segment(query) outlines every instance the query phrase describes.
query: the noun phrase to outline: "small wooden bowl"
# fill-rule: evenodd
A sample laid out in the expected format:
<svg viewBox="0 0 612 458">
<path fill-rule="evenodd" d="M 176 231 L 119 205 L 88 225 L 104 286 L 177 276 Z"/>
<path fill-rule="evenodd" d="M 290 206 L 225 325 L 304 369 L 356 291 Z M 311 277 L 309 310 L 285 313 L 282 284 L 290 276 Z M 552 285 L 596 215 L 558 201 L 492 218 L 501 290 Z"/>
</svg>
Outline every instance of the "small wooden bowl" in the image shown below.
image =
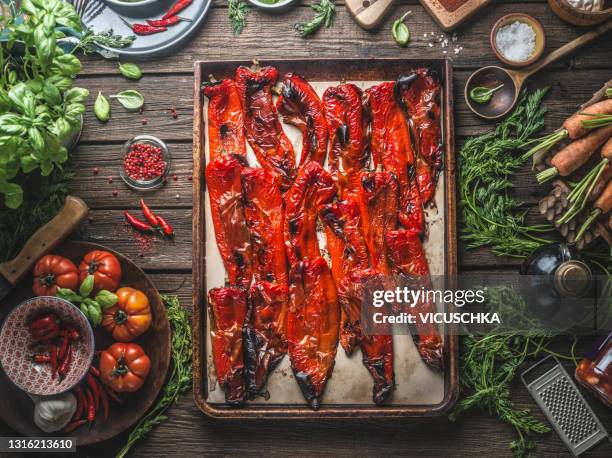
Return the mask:
<svg viewBox="0 0 612 458">
<path fill-rule="evenodd" d="M 548 0 L 548 3 L 553 12 L 563 20 L 577 26 L 590 26 L 599 24 L 611 18 L 612 18 L 612 7 L 604 9 L 605 10 L 591 12 L 583 11 L 572 6 L 565 0 Z"/>
<path fill-rule="evenodd" d="M 529 15 L 521 13 L 512 13 L 501 17 L 494 25 L 491 30 L 490 37 L 490 44 L 497 58 L 506 64 L 513 67 L 525 67 L 530 65 L 537 61 L 544 53 L 546 42 L 544 29 L 541 23 L 536 19 Z M 536 39 L 535 48 L 530 58 L 522 62 L 512 61 L 506 58 L 498 49 L 496 43 L 496 36 L 500 28 L 517 21 L 530 25 L 536 33 Z"/>
</svg>

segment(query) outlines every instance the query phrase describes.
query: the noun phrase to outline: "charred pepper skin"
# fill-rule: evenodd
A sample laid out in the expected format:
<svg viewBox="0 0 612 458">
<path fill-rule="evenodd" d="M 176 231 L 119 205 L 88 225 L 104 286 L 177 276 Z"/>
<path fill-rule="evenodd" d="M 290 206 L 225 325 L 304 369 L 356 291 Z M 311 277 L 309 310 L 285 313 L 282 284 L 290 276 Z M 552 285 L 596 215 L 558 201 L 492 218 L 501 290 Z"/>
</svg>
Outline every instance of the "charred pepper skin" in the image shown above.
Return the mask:
<svg viewBox="0 0 612 458">
<path fill-rule="evenodd" d="M 286 326 L 288 309 L 289 290 L 287 285 L 274 284 L 269 282 L 257 282 L 250 288 L 248 309 L 243 329 L 245 360 L 245 375 L 248 393 L 252 397 L 261 393 L 264 388 L 268 376 L 282 360 L 287 352 Z"/>
<path fill-rule="evenodd" d="M 336 187 L 332 177 L 318 162 L 311 161 L 300 168 L 297 178 L 285 195 L 285 220 L 284 224 L 285 244 L 287 256 L 290 265 L 294 265 L 299 261 L 306 258 L 313 259 L 320 256 L 316 230 L 317 218 L 317 212 L 320 205 L 331 202 L 336 194 Z"/>
<path fill-rule="evenodd" d="M 327 243 L 327 248 L 331 258 L 332 268 L 332 274 L 335 283 L 338 287 L 350 273 L 355 270 L 366 269 L 370 264 L 361 226 L 361 217 L 358 203 L 352 197 L 347 200 L 323 205 L 319 208 L 319 216 L 325 227 Z M 341 327 L 340 342 L 347 355 L 351 355 L 357 343 L 356 337 L 348 325 L 344 310 L 341 310 Z"/>
<path fill-rule="evenodd" d="M 443 165 L 443 151 L 441 117 L 441 82 L 435 71 L 424 68 L 420 68 L 408 74 L 399 77 L 395 85 L 396 98 L 404 110 L 409 120 L 417 148 L 419 160 L 417 164 L 417 178 L 422 199 L 425 204 L 432 199 L 435 193 L 435 186 Z"/>
<path fill-rule="evenodd" d="M 386 237 L 386 242 L 390 259 L 393 265 L 393 272 L 400 276 L 407 276 L 417 281 L 418 285 L 427 287 L 431 286 L 430 274 L 428 265 L 419 235 L 413 231 L 406 230 L 388 231 Z M 431 323 L 423 323 L 418 320 L 419 313 L 436 312 L 435 304 L 421 300 L 410 309 L 411 313 L 416 314 L 417 318 L 414 328 L 413 337 L 419 353 L 423 361 L 433 368 L 442 370 L 444 366 L 443 357 L 443 341 L 436 325 Z"/>
<path fill-rule="evenodd" d="M 312 86 L 302 77 L 294 73 L 288 73 L 283 76 L 281 94 L 277 101 L 277 108 L 286 123 L 293 125 L 302 132 L 302 148 L 299 165 L 303 165 L 309 161 L 315 161 L 323 165 L 327 157 L 328 134 L 328 126 L 325 118 L 323 105 L 318 95 Z"/>
<path fill-rule="evenodd" d="M 232 79 L 227 78 L 221 81 L 206 83 L 202 89 L 202 93 L 208 97 L 208 135 L 210 156 L 211 160 L 219 156 L 227 154 L 237 154 L 246 157 L 246 145 L 244 133 L 244 115 L 242 103 L 236 85 Z"/>
<path fill-rule="evenodd" d="M 370 110 L 372 132 L 371 149 L 375 166 L 382 166 L 384 170 L 394 173 L 398 181 L 400 193 L 400 201 L 399 222 L 407 229 L 423 232 L 424 228 L 424 213 L 416 176 L 416 158 L 411 139 L 410 131 L 403 112 L 394 97 L 394 82 L 384 82 L 367 90 L 365 97 Z"/>
<path fill-rule="evenodd" d="M 295 178 L 295 157 L 292 144 L 284 132 L 282 128 L 272 96 L 272 89 L 278 78 L 278 70 L 273 67 L 264 67 L 257 71 L 253 71 L 247 67 L 241 66 L 236 70 L 235 78 L 238 91 L 244 110 L 246 138 L 252 148 L 257 159 L 261 166 L 269 169 L 279 176 L 283 191 L 289 188 Z"/>
<path fill-rule="evenodd" d="M 377 324 L 376 332 L 365 333 L 361 324 L 362 308 L 365 304 L 366 290 L 384 290 L 384 280 L 380 273 L 373 269 L 353 270 L 338 287 L 338 296 L 340 304 L 345 313 L 347 326 L 350 327 L 362 352 L 362 361 L 374 379 L 373 394 L 373 401 L 379 405 L 388 400 L 394 388 L 393 343 L 392 330 L 388 324 Z M 374 313 L 374 309 L 370 312 L 365 312 L 369 315 Z"/>
<path fill-rule="evenodd" d="M 314 410 L 318 410 L 323 392 L 333 370 L 337 350 L 340 319 L 340 312 L 335 285 L 325 258 L 318 257 L 298 262 L 293 265 L 290 274 L 290 298 L 287 325 L 288 350 L 294 375 L 307 402 Z"/>
<path fill-rule="evenodd" d="M 252 246 L 250 234 L 247 226 L 243 199 L 242 194 L 241 175 L 246 166 L 246 160 L 241 155 L 222 155 L 211 161 L 206 168 L 206 179 L 211 207 L 211 214 L 217 243 L 228 277 L 230 286 L 242 286 L 246 288 L 250 286 L 253 274 Z"/>
<path fill-rule="evenodd" d="M 243 405 L 246 395 L 244 371 L 243 336 L 243 326 L 247 311 L 247 290 L 243 288 L 229 287 L 211 289 L 208 294 L 208 299 L 211 315 L 211 332 L 213 361 L 219 385 L 224 389 L 226 402 L 231 406 L 238 406 Z"/>
<path fill-rule="evenodd" d="M 369 118 L 362 101 L 363 91 L 353 84 L 344 84 L 334 87 L 330 87 L 323 93 L 323 102 L 325 114 L 329 129 L 330 153 L 328 162 L 331 171 L 338 181 L 339 193 L 340 197 L 344 199 L 351 193 L 357 192 L 359 185 L 358 178 L 359 172 L 367 166 L 369 155 Z"/>
<path fill-rule="evenodd" d="M 359 197 L 359 204 L 361 216 L 362 230 L 369 255 L 371 267 L 383 274 L 387 275 L 391 273 L 385 240 L 385 232 L 397 229 L 399 201 L 399 186 L 394 174 L 386 171 L 378 171 L 374 172 L 364 172 L 360 173 L 361 190 Z"/>
<path fill-rule="evenodd" d="M 287 285 L 287 262 L 284 241 L 284 218 L 283 203 L 280 186 L 276 175 L 267 169 L 259 168 L 247 168 L 242 171 L 241 181 L 246 221 L 251 234 L 255 281 L 268 281 Z"/>
</svg>

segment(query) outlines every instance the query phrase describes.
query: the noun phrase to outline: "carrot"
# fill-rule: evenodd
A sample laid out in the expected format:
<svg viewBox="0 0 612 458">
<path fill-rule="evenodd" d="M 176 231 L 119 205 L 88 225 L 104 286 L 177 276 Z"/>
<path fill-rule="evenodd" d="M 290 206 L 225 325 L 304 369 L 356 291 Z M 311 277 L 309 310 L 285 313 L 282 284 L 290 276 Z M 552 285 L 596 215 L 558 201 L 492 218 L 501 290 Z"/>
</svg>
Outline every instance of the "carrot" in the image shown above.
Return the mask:
<svg viewBox="0 0 612 458">
<path fill-rule="evenodd" d="M 612 181 L 609 181 L 604 191 L 598 198 L 595 202 L 593 210 L 580 229 L 576 237 L 576 241 L 580 240 L 586 230 L 598 219 L 600 215 L 608 213 L 612 208 Z"/>
<path fill-rule="evenodd" d="M 587 162 L 594 152 L 605 142 L 609 139 L 612 134 L 612 126 L 608 126 L 594 131 L 588 135 L 573 142 L 554 156 L 551 162 L 554 166 L 539 173 L 536 177 L 539 183 L 545 182 L 559 175 L 563 176 L 567 176 L 574 172 Z"/>
<path fill-rule="evenodd" d="M 602 148 L 601 153 L 601 157 L 604 159 L 612 160 L 612 135 L 606 142 Z"/>
<path fill-rule="evenodd" d="M 596 199 L 603 191 L 605 187 L 608 182 L 612 177 L 612 165 L 606 164 L 603 171 L 599 177 L 596 181 L 589 196 L 589 198 L 591 201 Z"/>
<path fill-rule="evenodd" d="M 532 156 L 539 151 L 547 151 L 560 141 L 566 138 L 573 140 L 579 139 L 587 134 L 591 130 L 583 126 L 582 121 L 593 120 L 593 116 L 612 114 L 612 99 L 605 99 L 586 108 L 582 111 L 573 115 L 564 122 L 561 129 L 547 136 L 543 137 L 537 145 L 524 154 L 522 158 L 526 159 Z"/>
</svg>

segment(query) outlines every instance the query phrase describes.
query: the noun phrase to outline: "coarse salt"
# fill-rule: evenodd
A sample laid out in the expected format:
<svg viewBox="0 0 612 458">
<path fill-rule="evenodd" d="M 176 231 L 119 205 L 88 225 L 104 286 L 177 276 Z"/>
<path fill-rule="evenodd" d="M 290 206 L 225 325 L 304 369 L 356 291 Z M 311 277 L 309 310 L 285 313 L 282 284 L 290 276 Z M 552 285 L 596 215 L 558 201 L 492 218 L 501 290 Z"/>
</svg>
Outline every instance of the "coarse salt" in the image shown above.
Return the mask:
<svg viewBox="0 0 612 458">
<path fill-rule="evenodd" d="M 536 45 L 536 34 L 534 29 L 527 23 L 516 21 L 514 23 L 501 27 L 496 34 L 496 46 L 500 53 L 507 59 L 514 62 L 523 62 L 527 60 L 533 55 Z"/>
</svg>

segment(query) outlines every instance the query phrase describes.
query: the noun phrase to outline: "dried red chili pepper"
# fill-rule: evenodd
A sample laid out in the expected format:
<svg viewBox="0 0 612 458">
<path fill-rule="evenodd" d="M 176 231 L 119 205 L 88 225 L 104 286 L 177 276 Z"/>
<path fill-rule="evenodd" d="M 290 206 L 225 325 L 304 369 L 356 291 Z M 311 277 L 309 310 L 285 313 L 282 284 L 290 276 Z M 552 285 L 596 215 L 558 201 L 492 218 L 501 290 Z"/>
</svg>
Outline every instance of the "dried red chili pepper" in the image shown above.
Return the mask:
<svg viewBox="0 0 612 458">
<path fill-rule="evenodd" d="M 101 402 L 103 410 L 104 419 L 107 420 L 109 416 L 109 402 L 108 395 L 104 388 L 100 382 L 96 381 L 97 384 Z"/>
<path fill-rule="evenodd" d="M 319 209 L 319 216 L 325 225 L 327 248 L 331 258 L 332 266 L 332 275 L 336 285 L 340 285 L 349 273 L 355 270 L 366 269 L 369 265 L 369 260 L 364 238 L 362 232 L 359 205 L 352 197 L 348 200 L 322 205 Z M 341 329 L 340 342 L 348 356 L 353 352 L 357 341 L 349 326 L 346 326 L 346 317 L 343 309 L 341 312 Z"/>
<path fill-rule="evenodd" d="M 138 230 L 143 232 L 150 233 L 154 232 L 154 229 L 148 224 L 140 220 L 134 216 L 130 214 L 126 209 L 124 215 L 129 224 L 134 228 Z"/>
<path fill-rule="evenodd" d="M 156 27 L 168 27 L 176 24 L 180 22 L 183 19 L 178 16 L 169 16 L 169 17 L 156 20 L 147 19 L 146 22 L 149 26 Z"/>
<path fill-rule="evenodd" d="M 411 121 L 419 157 L 423 158 L 431 170 L 429 171 L 430 175 L 431 188 L 422 189 L 423 184 L 419 181 L 419 188 L 423 197 L 423 202 L 427 202 L 433 197 L 436 182 L 443 165 L 443 152 L 441 118 L 441 81 L 434 70 L 423 68 L 419 68 L 407 75 L 401 76 L 396 83 L 396 95 L 405 112 Z M 424 174 L 427 170 L 422 166 Z M 420 178 L 426 183 L 426 178 Z"/>
<path fill-rule="evenodd" d="M 282 190 L 286 192 L 295 178 L 295 157 L 292 144 L 282 129 L 272 97 L 272 89 L 278 78 L 278 70 L 273 67 L 264 67 L 255 71 L 241 65 L 236 71 L 235 78 L 237 87 L 244 109 L 246 138 L 251 146 L 258 161 L 262 167 L 270 169 L 279 176 Z"/>
<path fill-rule="evenodd" d="M 159 223 L 161 229 L 164 235 L 170 238 L 174 238 L 174 232 L 172 226 L 162 217 L 158 215 L 156 215 L 156 217 Z"/>
<path fill-rule="evenodd" d="M 80 419 L 82 420 L 77 420 L 70 423 L 65 427 L 64 426 L 63 432 L 68 433 L 73 432 L 73 431 L 87 423 L 87 419 Z"/>
<path fill-rule="evenodd" d="M 49 313 L 36 318 L 29 326 L 29 331 L 32 338 L 36 341 L 49 342 L 57 337 L 61 330 L 59 321 L 54 314 Z"/>
<path fill-rule="evenodd" d="M 78 384 L 73 390 L 75 397 L 77 401 L 77 407 L 74 414 L 73 413 L 72 421 L 75 421 L 81 418 L 84 412 L 85 408 L 86 401 L 81 388 Z"/>
<path fill-rule="evenodd" d="M 244 157 L 237 155 L 222 155 L 212 160 L 206 168 L 206 178 L 211 206 L 211 214 L 217 243 L 228 277 L 230 285 L 248 287 L 251 283 L 253 273 L 252 248 L 251 239 L 246 220 L 242 195 L 241 175 L 246 166 Z"/>
<path fill-rule="evenodd" d="M 294 73 L 288 73 L 283 76 L 281 94 L 277 101 L 276 107 L 286 123 L 291 124 L 298 128 L 302 134 L 302 148 L 299 165 L 302 165 L 309 161 L 315 161 L 321 164 L 325 162 L 327 153 L 328 133 L 328 126 L 326 121 L 322 102 L 313 87 L 302 77 Z"/>
<path fill-rule="evenodd" d="M 338 345 L 340 318 L 340 309 L 338 304 L 335 285 L 327 263 L 321 256 L 294 263 L 289 274 L 290 284 L 290 303 L 287 319 L 287 333 L 288 349 L 294 374 L 303 395 L 310 406 L 315 410 L 319 409 L 321 396 L 332 373 Z"/>
<path fill-rule="evenodd" d="M 209 151 L 211 161 L 219 156 L 227 154 L 238 154 L 242 156 L 246 156 L 246 145 L 244 133 L 244 113 L 242 104 L 234 81 L 228 78 L 218 82 L 206 82 L 201 92 L 209 98 L 207 115 Z"/>
<path fill-rule="evenodd" d="M 42 364 L 49 363 L 51 362 L 51 358 L 49 355 L 41 354 L 37 354 L 33 356 L 33 360 L 35 363 Z"/>
<path fill-rule="evenodd" d="M 255 281 L 268 281 L 287 285 L 287 263 L 284 245 L 284 220 L 283 203 L 280 186 L 276 175 L 268 169 L 258 168 L 244 168 L 241 177 L 242 189 L 246 222 L 250 231 L 253 248 L 253 260 Z"/>
<path fill-rule="evenodd" d="M 384 280 L 380 273 L 372 269 L 352 271 L 338 287 L 338 296 L 340 304 L 344 311 L 346 318 L 346 325 L 352 332 L 361 350 L 363 363 L 374 379 L 373 394 L 373 399 L 376 404 L 381 404 L 388 399 L 394 388 L 393 349 L 393 343 L 392 330 L 388 323 L 382 324 L 376 324 L 376 330 L 365 331 L 362 326 L 362 314 L 366 313 L 371 317 L 375 312 L 370 301 L 365 300 L 366 296 L 366 290 L 385 290 Z M 362 311 L 362 307 L 372 306 L 372 310 Z"/>
<path fill-rule="evenodd" d="M 86 411 L 87 415 L 87 422 L 91 424 L 95 419 L 96 415 L 96 411 L 94 397 L 92 391 L 86 388 L 87 407 Z"/>
<path fill-rule="evenodd" d="M 65 328 L 61 333 L 62 337 L 61 345 L 60 348 L 58 352 L 58 359 L 61 361 L 65 358 L 67 351 L 70 337 L 68 332 Z"/>
<path fill-rule="evenodd" d="M 167 27 L 156 27 L 146 24 L 142 24 L 136 23 L 130 25 L 133 32 L 137 35 L 151 35 L 167 31 Z"/>
<path fill-rule="evenodd" d="M 192 2 L 192 0 L 178 0 L 168 11 L 162 18 L 164 19 L 168 19 L 170 17 L 175 16 L 189 6 Z"/>
<path fill-rule="evenodd" d="M 158 218 L 148 206 L 143 199 L 140 200 L 140 205 L 143 213 L 145 217 L 152 227 L 153 226 L 158 226 L 159 224 Z"/>
<path fill-rule="evenodd" d="M 57 345 L 53 344 L 52 343 L 50 350 L 51 367 L 52 375 L 52 379 L 55 379 L 58 371 L 58 366 L 57 349 Z"/>
<path fill-rule="evenodd" d="M 73 327 L 68 327 L 67 330 L 67 334 L 68 332 L 69 336 L 72 341 L 76 341 L 79 340 L 80 336 L 77 330 Z"/>
<path fill-rule="evenodd" d="M 292 186 L 285 195 L 285 220 L 284 224 L 285 244 L 289 263 L 292 265 L 305 258 L 313 259 L 320 256 L 320 252 L 317 239 L 316 226 L 318 206 L 328 203 L 333 199 L 336 193 L 336 187 L 330 174 L 317 162 L 311 161 L 300 167 L 298 175 Z"/>
<path fill-rule="evenodd" d="M 99 369 L 94 366 L 91 366 L 89 370 L 89 371 L 94 377 L 98 378 L 100 377 L 100 373 Z"/>
<path fill-rule="evenodd" d="M 100 402 L 100 396 L 99 387 L 97 382 L 95 378 L 89 373 L 87 373 L 86 378 L 87 383 L 90 388 L 91 392 L 93 393 L 96 412 L 99 408 Z"/>
<path fill-rule="evenodd" d="M 390 274 L 390 269 L 384 235 L 387 231 L 396 229 L 398 218 L 398 183 L 393 173 L 385 171 L 378 171 L 374 172 L 364 172 L 360 173 L 361 181 L 361 189 L 358 200 L 361 216 L 362 229 L 370 260 L 371 267 L 383 274 Z"/>
<path fill-rule="evenodd" d="M 58 371 L 59 376 L 61 377 L 65 377 L 70 369 L 72 358 L 72 346 L 73 345 L 69 344 L 68 349 L 64 358 L 59 366 Z"/>
<path fill-rule="evenodd" d="M 394 98 L 394 82 L 385 82 L 366 90 L 366 98 L 370 108 L 372 127 L 371 148 L 375 166 L 382 165 L 385 171 L 392 172 L 397 177 L 400 195 L 399 202 L 400 206 L 399 219 L 401 224 L 406 228 L 422 232 L 424 228 L 424 214 L 418 186 L 416 180 L 416 159 L 410 136 L 410 132 L 402 110 Z"/>
<path fill-rule="evenodd" d="M 395 273 L 407 276 L 417 281 L 419 285 L 431 290 L 431 284 L 429 276 L 429 268 L 419 235 L 413 231 L 407 230 L 388 231 L 385 237 L 389 255 Z M 420 321 L 420 313 L 436 312 L 435 304 L 425 301 L 419 301 L 411 305 L 410 312 L 417 317 L 414 326 L 416 332 L 412 333 L 420 355 L 424 362 L 433 367 L 439 369 L 443 368 L 443 342 L 436 324 Z M 401 311 L 396 304 L 395 311 Z"/>
<path fill-rule="evenodd" d="M 120 403 L 124 401 L 118 396 L 116 392 L 115 392 L 109 387 L 105 385 L 102 385 L 108 396 L 115 401 Z"/>
<path fill-rule="evenodd" d="M 282 360 L 287 351 L 286 330 L 286 321 L 288 306 L 289 291 L 287 285 L 275 284 L 262 281 L 254 284 L 249 291 L 248 309 L 243 328 L 245 374 L 247 390 L 252 396 L 261 393 L 265 385 L 267 377 Z"/>
<path fill-rule="evenodd" d="M 344 84 L 334 87 L 329 87 L 323 95 L 323 103 L 329 130 L 330 145 L 329 162 L 330 171 L 337 176 L 339 188 L 339 196 L 345 199 L 348 193 L 355 192 L 359 186 L 359 172 L 367 165 L 369 154 L 368 121 L 368 115 L 362 102 L 362 90 L 353 84 Z"/>
<path fill-rule="evenodd" d="M 230 405 L 236 406 L 243 404 L 245 397 L 244 360 L 243 349 L 243 334 L 242 329 L 247 309 L 247 292 L 244 288 L 228 287 L 226 288 L 214 288 L 209 291 L 208 300 L 212 316 L 211 332 L 213 360 L 219 385 L 224 389 L 226 402 Z"/>
</svg>

